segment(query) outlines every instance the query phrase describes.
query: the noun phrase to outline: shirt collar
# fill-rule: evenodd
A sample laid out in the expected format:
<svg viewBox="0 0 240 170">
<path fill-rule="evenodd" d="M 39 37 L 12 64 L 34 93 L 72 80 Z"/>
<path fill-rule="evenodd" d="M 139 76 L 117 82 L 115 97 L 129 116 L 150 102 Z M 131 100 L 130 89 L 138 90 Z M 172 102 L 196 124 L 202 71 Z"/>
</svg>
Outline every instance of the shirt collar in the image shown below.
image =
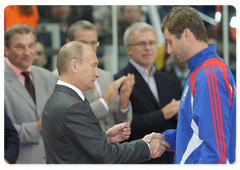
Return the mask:
<svg viewBox="0 0 240 170">
<path fill-rule="evenodd" d="M 130 58 L 130 63 L 136 68 L 141 75 L 143 74 L 147 74 L 148 76 L 148 70 L 137 63 L 131 59 Z M 155 66 L 152 64 L 152 68 L 150 73 L 149 76 L 153 76 L 155 74 L 156 70 Z"/>
<path fill-rule="evenodd" d="M 66 82 L 59 80 L 58 80 L 57 84 L 60 85 L 66 86 L 72 89 L 73 90 L 80 96 L 83 101 L 85 100 L 85 96 L 83 94 L 81 90 L 74 86 Z"/>
<path fill-rule="evenodd" d="M 9 61 L 9 59 L 6 60 L 8 61 L 6 61 L 8 65 L 13 71 L 17 76 L 22 75 L 20 74 L 24 71 L 20 69 L 14 65 Z M 30 74 L 31 76 L 32 74 L 30 65 L 27 70 Z"/>
</svg>

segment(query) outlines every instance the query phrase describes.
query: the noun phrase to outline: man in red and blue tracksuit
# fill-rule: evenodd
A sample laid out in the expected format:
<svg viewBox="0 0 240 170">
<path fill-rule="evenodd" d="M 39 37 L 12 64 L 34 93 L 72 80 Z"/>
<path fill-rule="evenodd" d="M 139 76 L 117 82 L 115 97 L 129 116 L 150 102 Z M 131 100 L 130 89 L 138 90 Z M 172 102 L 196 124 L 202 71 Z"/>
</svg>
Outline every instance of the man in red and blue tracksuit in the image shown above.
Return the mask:
<svg viewBox="0 0 240 170">
<path fill-rule="evenodd" d="M 179 108 L 177 129 L 164 131 L 166 141 L 172 146 L 167 151 L 175 151 L 174 163 L 179 164 L 219 164 L 234 163 L 236 159 L 236 99 L 236 90 L 234 78 L 229 68 L 223 60 L 218 55 L 214 44 L 208 46 L 206 31 L 202 20 L 198 13 L 194 9 L 187 7 L 174 7 L 170 13 L 163 21 L 162 27 L 168 46 L 168 53 L 174 53 L 182 64 L 187 62 L 190 69 L 190 75 L 186 83 L 183 91 Z"/>
<path fill-rule="evenodd" d="M 165 135 L 166 141 L 170 143 L 171 149 L 175 151 L 174 163 L 188 163 L 192 164 L 197 163 L 233 163 L 235 160 L 236 138 L 236 90 L 234 78 L 231 72 L 225 63 L 217 54 L 215 45 L 210 45 L 209 47 L 201 51 L 190 59 L 188 62 L 191 72 L 188 80 L 185 85 L 180 104 L 177 130 L 169 130 L 162 133 Z"/>
</svg>

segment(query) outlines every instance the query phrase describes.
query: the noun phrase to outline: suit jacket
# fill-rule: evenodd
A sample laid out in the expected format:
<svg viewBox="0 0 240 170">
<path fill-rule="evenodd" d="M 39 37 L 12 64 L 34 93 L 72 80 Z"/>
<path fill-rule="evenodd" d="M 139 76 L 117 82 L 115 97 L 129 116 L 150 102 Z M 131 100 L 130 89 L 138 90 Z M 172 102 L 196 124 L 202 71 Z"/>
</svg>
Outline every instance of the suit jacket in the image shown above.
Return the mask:
<svg viewBox="0 0 240 170">
<path fill-rule="evenodd" d="M 46 163 L 44 147 L 42 136 L 38 128 L 37 121 L 42 114 L 43 108 L 48 98 L 52 93 L 58 78 L 51 73 L 47 70 L 36 66 L 31 66 L 32 74 L 34 83 L 36 100 L 36 105 L 26 89 L 17 76 L 5 62 L 4 77 L 4 104 L 6 111 L 14 126 L 18 133 L 20 141 L 20 148 L 19 155 L 18 159 L 16 163 L 22 163 L 26 164 L 31 163 L 35 163 L 39 164 L 42 163 Z"/>
<path fill-rule="evenodd" d="M 5 158 L 12 164 L 16 163 L 17 157 L 18 159 L 19 151 L 19 141 L 18 134 L 11 121 L 6 112 L 5 110 L 4 113 L 4 158 Z"/>
<path fill-rule="evenodd" d="M 150 159 L 150 153 L 147 144 L 142 140 L 133 141 L 132 143 L 112 144 L 108 143 L 105 133 L 102 129 L 97 119 L 89 105 L 86 104 L 75 91 L 68 87 L 60 85 L 56 85 L 54 92 L 48 100 L 45 106 L 42 119 L 43 123 L 43 137 L 46 151 L 47 163 L 64 163 L 75 164 L 80 163 L 84 164 L 91 163 L 131 163 L 138 162 Z"/>
<path fill-rule="evenodd" d="M 105 131 L 116 124 L 121 123 L 127 121 L 128 118 L 130 123 L 132 120 L 132 111 L 131 102 L 129 102 L 129 111 L 126 113 L 122 113 L 119 106 L 119 95 L 117 94 L 113 102 L 109 106 L 109 111 L 107 111 L 99 99 L 97 100 L 93 93 L 91 89 L 89 90 L 84 92 L 84 94 L 90 103 L 93 111 L 96 116 L 98 119 L 103 131 Z M 113 78 L 112 74 L 99 68 L 100 77 L 97 80 L 99 84 L 102 95 L 104 94 L 108 86 L 114 82 L 114 78 Z"/>
<path fill-rule="evenodd" d="M 160 104 L 158 103 L 149 87 L 145 81 L 140 74 L 133 65 L 129 61 L 128 65 L 115 75 L 114 74 L 114 78 L 116 79 L 124 75 L 131 73 L 135 75 L 135 84 L 131 95 L 130 100 L 132 104 L 133 114 L 133 119 L 131 125 L 131 135 L 129 141 L 141 138 L 147 134 L 153 132 L 157 132 L 161 133 L 168 129 L 175 129 L 177 124 L 177 119 L 174 117 L 168 120 L 165 120 L 162 112 L 161 111 L 162 107 L 171 102 L 172 98 L 179 99 L 179 90 L 175 79 L 171 76 L 167 74 L 157 70 L 154 76 L 156 81 L 158 93 Z M 152 161 L 152 162 L 162 163 L 166 163 L 173 162 L 173 155 L 170 161 L 165 151 L 165 153 L 161 157 Z"/>
</svg>

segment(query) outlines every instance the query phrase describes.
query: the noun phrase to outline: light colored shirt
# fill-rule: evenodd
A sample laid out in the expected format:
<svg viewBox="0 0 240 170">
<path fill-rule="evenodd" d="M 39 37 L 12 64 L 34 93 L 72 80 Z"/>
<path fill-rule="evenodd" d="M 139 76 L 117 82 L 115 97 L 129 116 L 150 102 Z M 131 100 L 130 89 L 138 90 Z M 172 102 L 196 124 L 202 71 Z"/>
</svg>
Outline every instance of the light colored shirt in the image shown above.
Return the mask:
<svg viewBox="0 0 240 170">
<path fill-rule="evenodd" d="M 158 93 L 156 82 L 154 76 L 154 75 L 156 71 L 156 69 L 153 64 L 152 67 L 150 74 L 148 74 L 148 70 L 132 60 L 133 59 L 130 59 L 130 63 L 134 66 L 141 75 L 145 81 L 148 85 L 154 96 L 159 103 L 160 103 Z"/>
<path fill-rule="evenodd" d="M 109 111 L 109 107 L 106 102 L 102 97 L 102 95 L 99 84 L 97 80 L 97 78 L 94 83 L 95 87 L 97 90 L 99 94 L 100 98 L 99 99 L 100 101 L 103 105 L 107 111 Z M 121 112 L 124 113 L 128 113 L 128 112 L 130 108 L 129 103 L 127 107 L 128 108 L 122 109 L 121 108 Z"/>
<path fill-rule="evenodd" d="M 25 78 L 21 73 L 24 71 L 20 69 L 14 65 L 7 59 L 6 61 L 8 66 L 9 66 L 19 79 L 24 86 L 25 86 Z M 30 66 L 27 70 L 29 72 L 30 80 L 31 78 L 33 85 L 34 83 L 32 75 L 31 68 Z"/>
<path fill-rule="evenodd" d="M 60 85 L 62 85 L 70 88 L 76 92 L 84 102 L 85 99 L 85 96 L 83 94 L 81 90 L 74 86 L 68 83 L 64 82 L 60 80 L 58 80 L 57 84 Z"/>
</svg>

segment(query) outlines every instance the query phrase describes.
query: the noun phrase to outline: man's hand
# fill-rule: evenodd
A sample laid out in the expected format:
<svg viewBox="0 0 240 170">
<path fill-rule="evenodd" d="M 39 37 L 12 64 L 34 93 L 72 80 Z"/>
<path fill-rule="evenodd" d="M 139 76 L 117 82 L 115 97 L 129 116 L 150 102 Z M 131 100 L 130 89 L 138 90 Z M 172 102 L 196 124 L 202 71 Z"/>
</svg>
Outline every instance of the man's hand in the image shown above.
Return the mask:
<svg viewBox="0 0 240 170">
<path fill-rule="evenodd" d="M 42 133 L 42 115 L 37 122 L 38 128 L 40 133 L 41 131 Z"/>
<path fill-rule="evenodd" d="M 10 165 L 10 162 L 7 160 L 8 159 L 3 157 L 2 160 L 2 164 L 5 165 Z"/>
<path fill-rule="evenodd" d="M 132 92 L 133 87 L 135 83 L 135 79 L 134 74 L 131 74 L 129 73 L 123 82 L 120 92 L 120 96 L 119 100 L 120 104 L 120 108 L 123 109 L 127 108 L 130 96 Z"/>
<path fill-rule="evenodd" d="M 124 122 L 126 123 L 121 123 L 116 125 L 112 127 L 106 131 L 106 135 L 109 142 L 110 143 L 118 143 L 123 141 L 129 138 L 131 133 L 131 128 L 129 122 Z"/>
<path fill-rule="evenodd" d="M 171 99 L 173 100 L 161 109 L 161 110 L 163 113 L 164 117 L 166 120 L 169 119 L 178 114 L 179 107 L 180 103 L 180 100 Z"/>
<path fill-rule="evenodd" d="M 159 133 L 154 133 L 154 132 L 152 133 L 147 135 L 142 139 L 145 140 L 148 144 L 149 142 L 150 148 L 150 150 L 151 158 L 155 159 L 155 158 L 159 157 L 165 152 L 166 148 L 166 147 L 170 147 L 170 144 L 169 143 L 165 141 L 165 137 L 164 135 Z"/>
<path fill-rule="evenodd" d="M 102 98 L 103 98 L 108 105 L 109 105 L 113 102 L 115 97 L 118 92 L 118 90 L 122 84 L 126 77 L 127 76 L 122 76 L 122 77 L 116 80 L 111 84 L 107 87 L 107 89 L 104 94 Z"/>
</svg>

